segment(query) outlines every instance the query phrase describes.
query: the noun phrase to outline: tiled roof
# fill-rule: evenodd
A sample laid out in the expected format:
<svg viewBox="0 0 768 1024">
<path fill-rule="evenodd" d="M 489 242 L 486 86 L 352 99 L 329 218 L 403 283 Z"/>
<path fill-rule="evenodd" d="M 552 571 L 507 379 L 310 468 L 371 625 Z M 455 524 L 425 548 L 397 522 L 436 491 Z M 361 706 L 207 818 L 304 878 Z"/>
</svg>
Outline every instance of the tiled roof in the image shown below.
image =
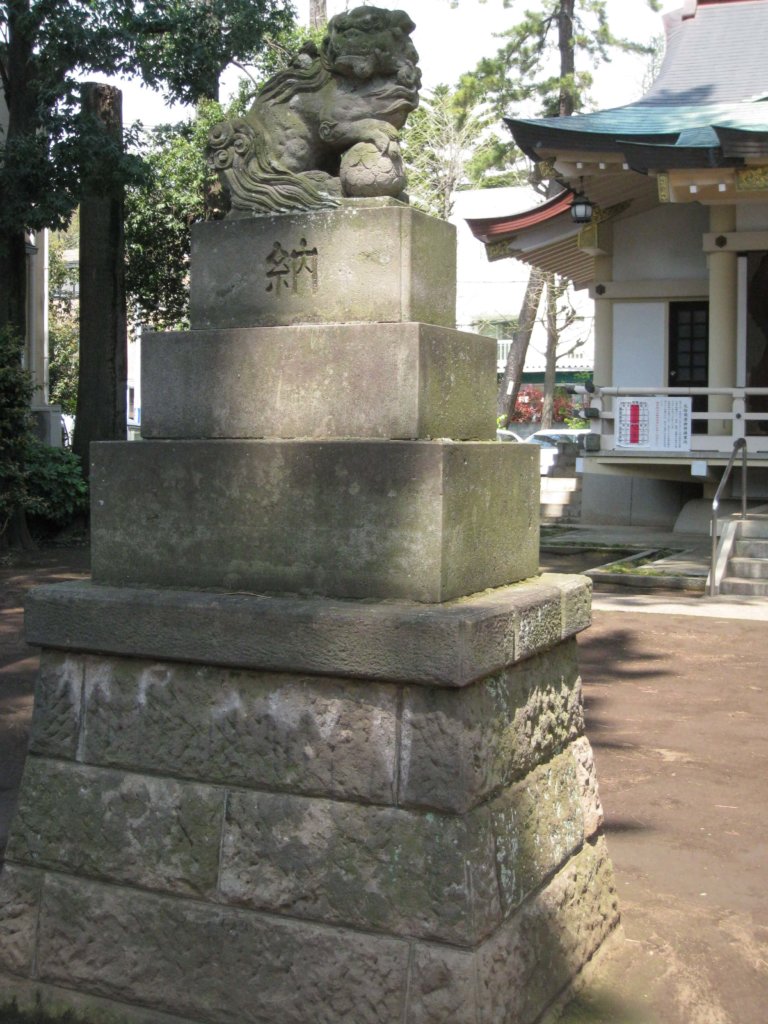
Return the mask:
<svg viewBox="0 0 768 1024">
<path fill-rule="evenodd" d="M 692 17 L 685 8 L 664 17 L 668 36 L 666 54 L 658 77 L 643 99 L 623 107 L 568 117 L 535 119 L 505 119 L 521 149 L 537 160 L 541 150 L 566 149 L 625 151 L 626 142 L 663 147 L 679 147 L 683 150 L 719 150 L 724 140 L 718 128 L 751 133 L 753 150 L 759 135 L 758 149 L 763 151 L 768 143 L 768 0 L 724 0 L 698 4 Z M 722 162 L 720 156 L 705 156 L 705 163 Z"/>
<path fill-rule="evenodd" d="M 699 4 L 693 17 L 685 17 L 684 9 L 666 15 L 664 20 L 667 37 L 665 56 L 659 75 L 641 102 L 664 106 L 693 105 L 740 101 L 768 92 L 768 63 L 766 59 L 766 44 L 768 40 L 768 2 L 764 0 L 742 0 L 738 3 Z"/>
</svg>

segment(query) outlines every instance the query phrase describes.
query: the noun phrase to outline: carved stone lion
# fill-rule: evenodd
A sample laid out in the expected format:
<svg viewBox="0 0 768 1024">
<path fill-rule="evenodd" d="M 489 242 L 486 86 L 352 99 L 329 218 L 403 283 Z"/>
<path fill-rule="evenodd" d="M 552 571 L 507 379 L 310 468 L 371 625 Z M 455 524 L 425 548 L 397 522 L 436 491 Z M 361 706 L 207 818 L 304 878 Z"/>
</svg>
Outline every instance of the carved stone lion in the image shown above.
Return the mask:
<svg viewBox="0 0 768 1024">
<path fill-rule="evenodd" d="M 398 138 L 408 114 L 417 107 L 421 76 L 417 65 L 418 55 L 409 36 L 416 27 L 405 12 L 361 7 L 330 19 L 320 50 L 309 43 L 287 69 L 267 81 L 244 118 L 218 124 L 210 133 L 208 155 L 230 197 L 231 215 L 261 215 L 341 205 L 343 197 L 402 196 L 405 184 Z"/>
</svg>

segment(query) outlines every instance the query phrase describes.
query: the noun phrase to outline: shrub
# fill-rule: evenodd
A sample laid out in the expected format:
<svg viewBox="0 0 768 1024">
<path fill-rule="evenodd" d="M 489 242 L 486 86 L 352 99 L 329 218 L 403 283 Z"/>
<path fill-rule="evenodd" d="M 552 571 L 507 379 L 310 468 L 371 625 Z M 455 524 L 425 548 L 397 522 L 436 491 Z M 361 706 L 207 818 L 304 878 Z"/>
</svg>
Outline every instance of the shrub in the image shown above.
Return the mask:
<svg viewBox="0 0 768 1024">
<path fill-rule="evenodd" d="M 2 328 L 0 332 L 0 538 L 15 513 L 24 508 L 26 492 L 26 463 L 29 446 L 32 440 L 30 429 L 30 403 L 33 391 L 30 375 L 22 366 L 22 340 L 11 328 Z"/>
<path fill-rule="evenodd" d="M 58 526 L 64 526 L 77 515 L 87 510 L 88 487 L 82 475 L 80 458 L 70 451 L 51 447 L 33 439 L 29 446 L 26 463 L 27 479 L 25 508 L 29 514 Z"/>
<path fill-rule="evenodd" d="M 33 391 L 30 375 L 22 366 L 21 355 L 22 345 L 17 335 L 7 328 L 0 331 L 0 539 L 5 534 L 12 520 L 24 520 L 25 514 L 35 518 L 41 526 L 64 526 L 87 507 L 87 487 L 81 472 L 79 458 L 69 452 L 49 447 L 36 439 L 32 432 L 29 406 Z"/>
<path fill-rule="evenodd" d="M 514 413 L 510 418 L 510 422 L 526 423 L 537 422 L 541 420 L 543 397 L 543 391 L 539 388 L 529 384 L 523 384 L 520 389 Z M 561 388 L 555 389 L 553 417 L 554 422 L 562 422 L 575 413 L 573 403 L 567 393 Z"/>
</svg>

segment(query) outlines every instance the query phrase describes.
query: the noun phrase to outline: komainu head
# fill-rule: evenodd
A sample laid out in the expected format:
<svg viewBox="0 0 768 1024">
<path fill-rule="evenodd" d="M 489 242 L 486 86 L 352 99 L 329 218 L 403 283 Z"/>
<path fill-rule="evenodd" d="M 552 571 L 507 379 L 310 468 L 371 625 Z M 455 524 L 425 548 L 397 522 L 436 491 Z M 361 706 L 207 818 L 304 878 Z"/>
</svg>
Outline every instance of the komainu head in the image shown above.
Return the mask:
<svg viewBox="0 0 768 1024">
<path fill-rule="evenodd" d="M 245 118 L 215 126 L 209 138 L 209 157 L 229 194 L 233 215 L 246 216 L 337 206 L 346 198 L 381 196 L 403 198 L 405 183 L 398 134 L 410 112 L 416 108 L 421 77 L 417 64 L 419 58 L 410 38 L 415 26 L 406 13 L 370 7 L 360 7 L 330 19 L 320 50 L 310 45 L 300 52 L 289 67 L 264 84 Z"/>
</svg>

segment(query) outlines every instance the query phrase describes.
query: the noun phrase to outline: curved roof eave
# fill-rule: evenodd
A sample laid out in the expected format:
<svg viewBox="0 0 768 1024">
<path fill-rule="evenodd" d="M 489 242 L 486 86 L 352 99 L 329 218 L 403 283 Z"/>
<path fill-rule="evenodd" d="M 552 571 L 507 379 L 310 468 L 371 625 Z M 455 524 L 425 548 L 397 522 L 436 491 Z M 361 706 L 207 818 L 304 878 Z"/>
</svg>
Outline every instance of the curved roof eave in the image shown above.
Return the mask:
<svg viewBox="0 0 768 1024">
<path fill-rule="evenodd" d="M 556 196 L 544 203 L 532 209 L 508 216 L 465 220 L 475 237 L 487 244 L 532 227 L 549 222 L 569 214 L 574 193 L 570 190 L 564 190 Z M 572 226 L 577 230 L 577 225 Z"/>
</svg>

